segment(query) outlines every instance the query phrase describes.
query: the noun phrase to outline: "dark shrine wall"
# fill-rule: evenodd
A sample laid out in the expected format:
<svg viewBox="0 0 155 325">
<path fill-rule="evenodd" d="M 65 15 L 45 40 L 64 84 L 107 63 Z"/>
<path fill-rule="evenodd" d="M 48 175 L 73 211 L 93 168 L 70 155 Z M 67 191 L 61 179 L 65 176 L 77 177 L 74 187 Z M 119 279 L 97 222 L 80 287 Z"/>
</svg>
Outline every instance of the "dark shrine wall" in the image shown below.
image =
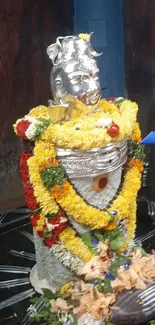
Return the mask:
<svg viewBox="0 0 155 325">
<path fill-rule="evenodd" d="M 125 47 L 125 67 L 126 87 L 129 98 L 135 101 L 139 104 L 139 119 L 141 126 L 143 136 L 145 136 L 151 131 L 155 128 L 155 0 L 123 0 L 124 31 Z"/>
<path fill-rule="evenodd" d="M 73 33 L 73 0 L 68 0 L 1 0 L 0 3 L 0 212 L 9 210 L 11 208 L 18 207 L 25 204 L 24 198 L 18 171 L 18 166 L 19 154 L 23 147 L 22 142 L 14 135 L 12 125 L 16 119 L 25 115 L 31 108 L 40 104 L 47 104 L 47 100 L 51 98 L 51 94 L 49 82 L 49 75 L 51 68 L 51 63 L 46 54 L 46 49 L 48 45 L 55 41 L 57 36 Z"/>
</svg>

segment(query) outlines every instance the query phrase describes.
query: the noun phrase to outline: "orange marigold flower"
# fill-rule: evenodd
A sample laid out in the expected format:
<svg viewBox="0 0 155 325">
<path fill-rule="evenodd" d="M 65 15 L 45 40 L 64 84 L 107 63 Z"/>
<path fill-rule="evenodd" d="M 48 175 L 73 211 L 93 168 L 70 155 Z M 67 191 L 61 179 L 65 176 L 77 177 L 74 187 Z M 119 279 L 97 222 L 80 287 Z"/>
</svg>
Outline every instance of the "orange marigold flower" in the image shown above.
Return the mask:
<svg viewBox="0 0 155 325">
<path fill-rule="evenodd" d="M 116 224 L 112 223 L 109 223 L 105 228 L 104 226 L 104 230 L 111 231 L 116 229 Z"/>
<path fill-rule="evenodd" d="M 54 186 L 51 190 L 51 193 L 54 198 L 59 200 L 60 199 L 68 194 L 69 191 L 71 186 L 69 183 L 69 182 L 66 181 L 62 184 L 58 185 L 58 184 Z"/>
<path fill-rule="evenodd" d="M 55 159 L 50 159 L 46 161 L 40 166 L 39 170 L 41 171 L 45 169 L 46 167 L 55 166 L 55 167 L 59 166 L 59 162 Z"/>
<path fill-rule="evenodd" d="M 140 172 L 143 172 L 144 168 L 144 165 L 142 161 L 134 158 L 133 158 L 129 161 L 128 166 L 128 167 L 133 168 L 133 167 L 137 167 Z"/>
</svg>

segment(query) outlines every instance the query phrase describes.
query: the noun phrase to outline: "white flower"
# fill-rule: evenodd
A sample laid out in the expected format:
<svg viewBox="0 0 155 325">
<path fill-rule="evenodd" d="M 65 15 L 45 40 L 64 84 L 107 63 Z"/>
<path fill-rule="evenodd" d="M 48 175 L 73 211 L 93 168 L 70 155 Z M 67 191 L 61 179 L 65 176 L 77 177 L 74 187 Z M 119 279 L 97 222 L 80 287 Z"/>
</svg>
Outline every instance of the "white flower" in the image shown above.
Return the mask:
<svg viewBox="0 0 155 325">
<path fill-rule="evenodd" d="M 58 224 L 54 224 L 54 225 L 50 223 L 48 223 L 48 219 L 46 217 L 45 223 L 46 221 L 46 225 L 49 231 L 51 231 L 56 227 L 60 225 Z"/>
<path fill-rule="evenodd" d="M 100 128 L 106 127 L 112 124 L 112 119 L 110 118 L 101 118 L 97 120 L 96 125 L 99 129 Z"/>
<path fill-rule="evenodd" d="M 38 120 L 34 117 L 27 115 L 26 115 L 24 119 L 30 122 L 30 123 L 37 124 L 38 122 Z"/>
<path fill-rule="evenodd" d="M 25 134 L 27 138 L 27 139 L 31 140 L 32 139 L 35 137 L 36 128 L 36 124 L 35 123 L 31 123 L 25 132 Z"/>
<path fill-rule="evenodd" d="M 34 117 L 26 115 L 24 119 L 25 120 L 26 120 L 31 123 L 27 129 L 25 133 L 26 137 L 30 140 L 33 140 L 35 138 L 35 134 L 37 126 L 40 124 L 42 124 L 42 122 L 38 121 L 39 120 Z"/>
<path fill-rule="evenodd" d="M 63 217 L 60 218 L 60 223 L 63 223 L 67 221 L 67 218 Z"/>
</svg>

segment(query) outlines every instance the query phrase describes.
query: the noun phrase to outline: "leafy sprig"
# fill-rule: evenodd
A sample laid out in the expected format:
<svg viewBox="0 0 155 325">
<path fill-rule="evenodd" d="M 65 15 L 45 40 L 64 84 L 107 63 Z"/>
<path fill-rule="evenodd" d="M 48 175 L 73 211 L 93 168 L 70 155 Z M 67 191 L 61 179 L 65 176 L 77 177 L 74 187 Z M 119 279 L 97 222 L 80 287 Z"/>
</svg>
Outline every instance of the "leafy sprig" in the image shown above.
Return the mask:
<svg viewBox="0 0 155 325">
<path fill-rule="evenodd" d="M 63 184 L 65 178 L 65 174 L 64 169 L 62 166 L 50 166 L 41 172 L 41 178 L 45 187 L 49 190 L 56 184 L 61 185 Z"/>
</svg>

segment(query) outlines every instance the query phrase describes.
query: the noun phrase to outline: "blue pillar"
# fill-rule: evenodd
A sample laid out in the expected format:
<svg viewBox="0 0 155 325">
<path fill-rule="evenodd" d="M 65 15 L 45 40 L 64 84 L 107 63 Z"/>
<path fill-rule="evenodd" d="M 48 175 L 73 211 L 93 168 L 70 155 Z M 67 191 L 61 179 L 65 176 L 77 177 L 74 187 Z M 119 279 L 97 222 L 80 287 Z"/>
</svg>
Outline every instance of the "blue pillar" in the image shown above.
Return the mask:
<svg viewBox="0 0 155 325">
<path fill-rule="evenodd" d="M 122 6 L 122 0 L 74 0 L 74 30 L 75 34 L 84 33 L 89 33 L 93 31 L 95 33 L 92 37 L 92 44 L 94 49 L 99 52 L 103 52 L 103 54 L 98 60 L 98 64 L 100 71 L 101 88 L 107 88 L 102 91 L 102 97 L 117 97 L 125 95 L 125 87 L 124 64 L 124 42 L 123 29 Z"/>
</svg>

